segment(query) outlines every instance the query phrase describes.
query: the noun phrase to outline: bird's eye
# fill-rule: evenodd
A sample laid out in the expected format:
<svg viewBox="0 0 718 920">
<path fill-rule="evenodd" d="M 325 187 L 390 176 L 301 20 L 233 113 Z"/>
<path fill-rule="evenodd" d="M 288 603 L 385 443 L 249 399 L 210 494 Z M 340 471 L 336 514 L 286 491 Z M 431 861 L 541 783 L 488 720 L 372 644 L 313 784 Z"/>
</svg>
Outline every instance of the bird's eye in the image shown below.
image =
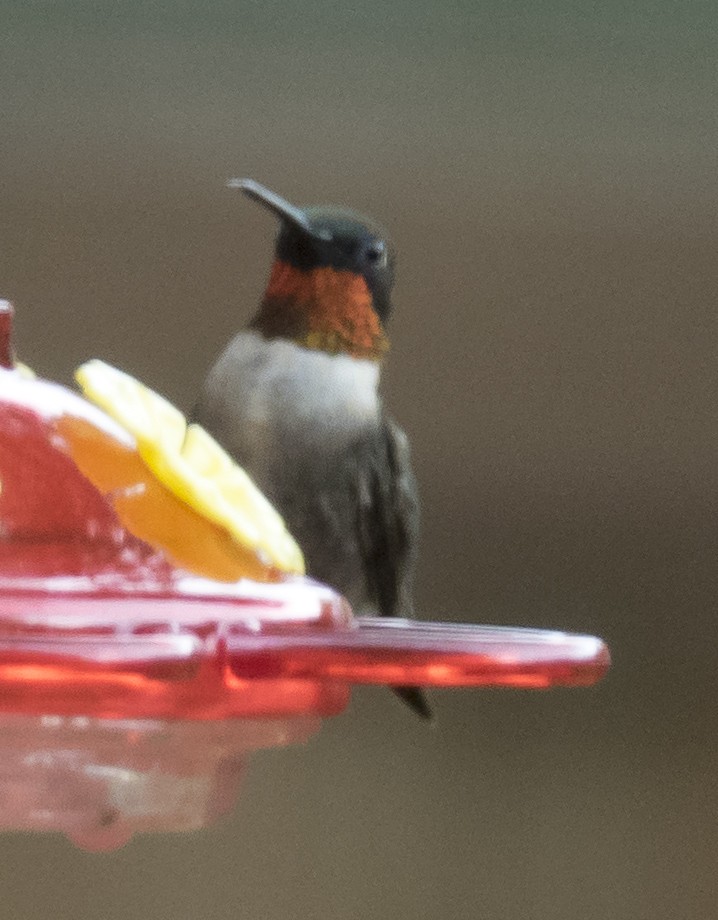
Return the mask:
<svg viewBox="0 0 718 920">
<path fill-rule="evenodd" d="M 386 264 L 387 254 L 386 245 L 382 242 L 377 242 L 371 244 L 367 249 L 365 255 L 367 261 L 373 265 L 378 267 L 382 267 Z"/>
</svg>

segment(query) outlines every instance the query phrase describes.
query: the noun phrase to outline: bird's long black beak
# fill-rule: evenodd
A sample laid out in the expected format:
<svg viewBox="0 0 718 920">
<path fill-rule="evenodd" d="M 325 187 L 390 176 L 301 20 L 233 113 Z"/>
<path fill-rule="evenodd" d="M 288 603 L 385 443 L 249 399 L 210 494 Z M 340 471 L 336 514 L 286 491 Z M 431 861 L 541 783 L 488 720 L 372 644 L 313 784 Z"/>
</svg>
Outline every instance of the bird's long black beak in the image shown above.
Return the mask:
<svg viewBox="0 0 718 920">
<path fill-rule="evenodd" d="M 285 221 L 304 231 L 309 235 L 313 235 L 311 223 L 306 213 L 269 189 L 252 179 L 229 179 L 226 184 L 228 188 L 239 189 L 245 193 L 249 198 L 256 201 Z"/>
</svg>

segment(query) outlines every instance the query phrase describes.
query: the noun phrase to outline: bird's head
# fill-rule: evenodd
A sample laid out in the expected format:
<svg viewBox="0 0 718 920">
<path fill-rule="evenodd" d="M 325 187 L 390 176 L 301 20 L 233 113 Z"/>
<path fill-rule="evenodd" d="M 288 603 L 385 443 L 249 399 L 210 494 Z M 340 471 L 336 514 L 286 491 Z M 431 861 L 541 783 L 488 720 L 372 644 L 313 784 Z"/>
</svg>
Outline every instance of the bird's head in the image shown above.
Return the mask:
<svg viewBox="0 0 718 920">
<path fill-rule="evenodd" d="M 394 277 L 394 253 L 385 232 L 371 220 L 350 210 L 331 207 L 297 207 L 249 178 L 229 182 L 277 215 L 281 222 L 270 279 L 258 313 L 251 324 L 267 338 L 288 338 L 304 346 L 338 354 L 344 353 L 360 358 L 379 360 L 388 350 L 386 326 L 391 310 L 391 293 Z"/>
</svg>

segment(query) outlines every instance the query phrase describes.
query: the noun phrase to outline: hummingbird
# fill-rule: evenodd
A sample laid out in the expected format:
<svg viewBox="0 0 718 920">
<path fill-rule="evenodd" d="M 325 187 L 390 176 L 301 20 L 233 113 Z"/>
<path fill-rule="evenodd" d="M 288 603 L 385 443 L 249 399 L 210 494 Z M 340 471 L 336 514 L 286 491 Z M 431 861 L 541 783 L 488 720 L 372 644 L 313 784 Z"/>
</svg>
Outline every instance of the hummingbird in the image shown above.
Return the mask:
<svg viewBox="0 0 718 920">
<path fill-rule="evenodd" d="M 235 179 L 227 182 L 279 218 L 274 259 L 265 293 L 249 325 L 233 337 L 208 374 L 192 415 L 245 469 L 281 514 L 304 552 L 308 575 L 341 591 L 356 613 L 403 618 L 413 614 L 412 591 L 418 540 L 419 500 L 407 436 L 385 411 L 379 388 L 381 369 L 389 347 L 387 324 L 392 311 L 395 251 L 382 227 L 352 210 L 333 207 L 297 207 L 252 179 Z M 393 687 L 394 691 L 420 716 L 431 719 L 431 711 L 421 688 Z"/>
</svg>

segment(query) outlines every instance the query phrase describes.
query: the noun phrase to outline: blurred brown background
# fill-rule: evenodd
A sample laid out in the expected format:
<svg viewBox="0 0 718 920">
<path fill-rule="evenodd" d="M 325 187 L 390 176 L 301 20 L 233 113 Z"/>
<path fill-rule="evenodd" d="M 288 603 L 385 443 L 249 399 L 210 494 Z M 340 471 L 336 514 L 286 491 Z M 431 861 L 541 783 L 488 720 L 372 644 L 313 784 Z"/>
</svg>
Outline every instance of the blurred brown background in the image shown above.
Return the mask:
<svg viewBox="0 0 718 920">
<path fill-rule="evenodd" d="M 0 294 L 17 303 L 20 356 L 46 375 L 68 381 L 73 367 L 92 354 L 119 364 L 187 407 L 218 349 L 250 313 L 266 279 L 274 227 L 269 216 L 222 187 L 227 176 L 251 175 L 299 202 L 350 204 L 391 226 L 402 257 L 385 394 L 412 437 L 425 508 L 419 609 L 424 617 L 557 627 L 600 634 L 611 643 L 615 664 L 607 682 L 592 691 L 435 693 L 438 727 L 428 731 L 380 689 L 357 692 L 349 714 L 330 723 L 310 746 L 256 757 L 235 816 L 213 830 L 189 836 L 141 839 L 109 857 L 81 853 L 58 837 L 0 838 L 0 916 L 11 918 L 423 918 L 521 920 L 668 920 L 718 917 L 718 721 L 715 700 L 718 475 L 716 323 L 716 58 L 718 15 L 714 3 L 614 3 L 331 2 L 59 3 L 0 4 Z"/>
</svg>

